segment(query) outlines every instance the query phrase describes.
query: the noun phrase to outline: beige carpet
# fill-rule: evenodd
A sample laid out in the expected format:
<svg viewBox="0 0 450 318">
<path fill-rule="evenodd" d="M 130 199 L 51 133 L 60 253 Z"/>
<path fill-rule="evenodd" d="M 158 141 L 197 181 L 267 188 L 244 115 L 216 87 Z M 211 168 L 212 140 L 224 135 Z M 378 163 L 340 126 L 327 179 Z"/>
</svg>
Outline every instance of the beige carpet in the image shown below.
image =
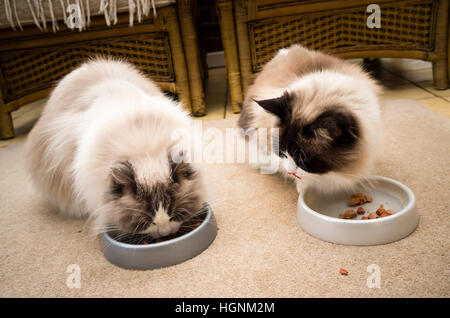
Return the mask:
<svg viewBox="0 0 450 318">
<path fill-rule="evenodd" d="M 377 165 L 377 174 L 392 177 L 408 185 L 416 194 L 421 218 L 419 226 L 413 234 L 403 240 L 387 245 L 368 247 L 340 246 L 315 239 L 298 227 L 295 210 L 297 196 L 294 187 L 275 175 L 261 175 L 246 164 L 206 166 L 206 174 L 219 227 L 218 236 L 210 248 L 195 258 L 173 267 L 150 271 L 133 271 L 120 269 L 108 263 L 103 257 L 99 240 L 78 231 L 83 227 L 84 221 L 64 219 L 45 209 L 35 195 L 26 191 L 26 181 L 22 166 L 22 143 L 13 144 L 0 152 L 0 242 L 0 296 L 60 296 L 211 297 L 406 297 L 415 296 L 450 297 L 449 221 L 450 171 L 450 121 L 439 116 L 412 100 L 387 101 L 383 106 L 386 142 Z M 66 285 L 68 264 L 78 264 L 81 269 L 81 289 L 69 289 Z M 381 289 L 369 289 L 366 284 L 368 274 L 366 269 L 372 263 L 381 267 Z M 220 127 L 234 126 L 234 121 L 217 121 L 206 124 Z M 349 271 L 349 276 L 341 276 L 338 271 L 342 267 Z"/>
</svg>

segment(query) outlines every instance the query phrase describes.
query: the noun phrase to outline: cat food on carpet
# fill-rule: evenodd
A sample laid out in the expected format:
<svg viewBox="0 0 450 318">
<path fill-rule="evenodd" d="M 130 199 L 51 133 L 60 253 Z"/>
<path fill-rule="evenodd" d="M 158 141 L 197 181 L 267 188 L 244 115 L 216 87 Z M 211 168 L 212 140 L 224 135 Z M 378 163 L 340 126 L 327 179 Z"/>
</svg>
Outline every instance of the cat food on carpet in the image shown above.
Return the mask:
<svg viewBox="0 0 450 318">
<path fill-rule="evenodd" d="M 369 202 L 369 203 L 373 201 L 372 197 L 364 195 L 365 194 L 360 193 L 356 193 L 355 195 L 354 193 L 348 201 L 348 206 L 353 206 L 365 204 L 365 203 Z"/>
<path fill-rule="evenodd" d="M 342 275 L 348 275 L 348 271 L 342 268 L 340 268 L 339 273 Z"/>
</svg>

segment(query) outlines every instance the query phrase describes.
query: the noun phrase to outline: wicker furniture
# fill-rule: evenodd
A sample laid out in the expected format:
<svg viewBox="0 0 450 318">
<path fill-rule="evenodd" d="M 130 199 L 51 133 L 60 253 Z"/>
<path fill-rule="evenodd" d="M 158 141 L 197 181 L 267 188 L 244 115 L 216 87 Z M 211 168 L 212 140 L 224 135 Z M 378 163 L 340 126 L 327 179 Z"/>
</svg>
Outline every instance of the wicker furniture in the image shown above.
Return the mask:
<svg viewBox="0 0 450 318">
<path fill-rule="evenodd" d="M 24 27 L 23 31 L 0 30 L 0 139 L 10 138 L 14 136 L 11 112 L 32 101 L 48 95 L 56 81 L 92 56 L 102 55 L 126 59 L 133 63 L 141 70 L 155 80 L 163 90 L 176 93 L 188 111 L 194 115 L 204 115 L 206 111 L 204 97 L 201 66 L 196 35 L 193 22 L 194 1 L 184 0 L 178 1 L 177 6 L 172 5 L 158 9 L 156 17 L 146 18 L 143 23 L 129 27 L 127 14 L 119 15 L 117 26 L 106 27 L 102 16 L 92 19 L 90 28 L 82 32 L 67 29 L 64 25 L 59 32 L 42 32 L 33 26 Z"/>
<path fill-rule="evenodd" d="M 374 1 L 359 0 L 331 1 L 305 0 L 301 1 L 287 0 L 280 1 L 270 0 L 216 0 L 220 22 L 233 108 L 233 112 L 240 112 L 239 105 L 247 88 L 252 82 L 255 75 L 270 58 L 280 49 L 298 42 L 309 48 L 319 49 L 344 58 L 361 58 L 378 57 L 411 58 L 432 61 L 434 85 L 436 89 L 446 89 L 449 85 L 448 28 L 449 0 L 380 0 L 375 2 L 381 7 L 381 28 L 367 28 L 366 23 L 368 15 L 366 7 Z"/>
</svg>

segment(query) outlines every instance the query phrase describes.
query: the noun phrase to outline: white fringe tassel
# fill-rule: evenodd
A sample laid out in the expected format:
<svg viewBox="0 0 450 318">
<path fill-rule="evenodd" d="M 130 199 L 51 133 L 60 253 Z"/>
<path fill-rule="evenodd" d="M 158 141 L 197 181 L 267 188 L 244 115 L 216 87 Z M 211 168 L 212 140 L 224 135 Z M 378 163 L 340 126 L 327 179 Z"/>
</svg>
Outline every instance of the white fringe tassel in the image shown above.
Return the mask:
<svg viewBox="0 0 450 318">
<path fill-rule="evenodd" d="M 141 23 L 150 13 L 152 10 L 154 16 L 157 16 L 155 0 L 128 0 L 129 20 L 129 25 L 133 27 L 134 23 L 135 15 L 138 22 Z M 35 25 L 42 31 L 47 30 L 47 19 L 45 15 L 43 0 L 26 0 Z M 104 13 L 105 21 L 108 26 L 117 24 L 117 0 L 99 0 L 99 13 Z M 16 0 L 4 0 L 6 18 L 12 29 L 16 31 L 16 24 L 22 31 L 23 29 L 17 11 Z M 81 13 L 79 29 L 81 31 L 90 26 L 91 22 L 90 0 L 73 0 L 79 6 Z M 47 0 L 48 6 L 48 10 L 50 15 L 49 19 L 52 23 L 52 29 L 54 33 L 59 30 L 59 25 L 54 10 L 54 5 L 53 1 L 59 1 L 57 0 Z M 59 0 L 60 5 L 63 13 L 64 24 L 67 24 L 67 9 L 72 0 Z"/>
<path fill-rule="evenodd" d="M 66 9 L 67 8 L 66 5 L 64 4 L 64 0 L 59 0 L 62 10 L 63 14 L 64 21 L 65 25 L 67 20 Z"/>
<path fill-rule="evenodd" d="M 90 4 L 89 0 L 86 0 L 86 5 L 85 3 L 86 9 L 86 14 L 87 20 L 86 24 L 88 28 L 89 27 L 91 22 L 90 9 Z"/>
<path fill-rule="evenodd" d="M 12 28 L 14 30 L 15 30 L 15 26 L 13 18 L 11 5 L 9 1 L 10 0 L 4 0 L 5 13 L 6 15 L 7 20 Z"/>
<path fill-rule="evenodd" d="M 80 3 L 80 0 L 76 0 L 76 4 L 79 8 L 80 12 L 80 22 L 78 26 L 78 28 L 80 32 L 85 29 L 85 20 L 84 9 L 82 4 L 82 0 Z"/>
<path fill-rule="evenodd" d="M 45 12 L 43 8 L 42 0 L 35 0 L 35 5 L 38 9 L 38 16 L 40 17 L 44 30 L 47 30 L 46 18 L 45 17 Z"/>
<path fill-rule="evenodd" d="M 112 24 L 115 25 L 117 22 L 117 0 L 101 0 L 100 7 L 100 12 L 103 12 L 105 16 L 105 21 L 108 26 Z"/>
<path fill-rule="evenodd" d="M 13 8 L 15 17 L 18 25 L 21 30 L 23 30 L 21 23 L 18 16 L 16 4 L 16 1 L 13 1 Z"/>
<path fill-rule="evenodd" d="M 60 29 L 59 28 L 57 21 L 54 14 L 52 0 L 48 0 L 50 15 L 51 15 L 52 25 L 53 32 L 55 32 Z"/>
<path fill-rule="evenodd" d="M 33 4 L 31 4 L 31 0 L 27 0 L 28 5 L 30 9 L 31 15 L 32 13 L 33 21 L 34 21 L 36 26 L 42 31 L 42 28 L 37 18 L 34 7 L 33 8 Z"/>
<path fill-rule="evenodd" d="M 134 21 L 134 16 L 136 12 L 138 23 L 142 22 L 144 16 L 148 16 L 150 12 L 150 7 L 153 11 L 153 15 L 156 17 L 157 16 L 155 2 L 154 0 L 130 0 L 128 1 L 129 5 L 129 25 L 133 27 Z"/>
</svg>

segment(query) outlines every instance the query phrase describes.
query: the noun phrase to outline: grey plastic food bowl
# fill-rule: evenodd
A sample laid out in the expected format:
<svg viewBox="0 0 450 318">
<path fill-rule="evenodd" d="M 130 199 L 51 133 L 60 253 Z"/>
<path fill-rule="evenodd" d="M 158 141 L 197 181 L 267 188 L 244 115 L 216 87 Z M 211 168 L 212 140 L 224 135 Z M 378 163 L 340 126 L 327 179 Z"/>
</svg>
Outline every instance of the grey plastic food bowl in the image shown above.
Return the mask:
<svg viewBox="0 0 450 318">
<path fill-rule="evenodd" d="M 191 231 L 179 237 L 166 241 L 144 245 L 130 244 L 124 243 L 113 239 L 109 233 L 104 233 L 102 241 L 104 255 L 109 262 L 120 267 L 128 269 L 145 270 L 160 268 L 178 264 L 194 257 L 204 251 L 215 239 L 217 232 L 217 225 L 214 215 L 210 206 L 208 204 L 207 209 L 206 217 L 198 227 Z"/>
</svg>

